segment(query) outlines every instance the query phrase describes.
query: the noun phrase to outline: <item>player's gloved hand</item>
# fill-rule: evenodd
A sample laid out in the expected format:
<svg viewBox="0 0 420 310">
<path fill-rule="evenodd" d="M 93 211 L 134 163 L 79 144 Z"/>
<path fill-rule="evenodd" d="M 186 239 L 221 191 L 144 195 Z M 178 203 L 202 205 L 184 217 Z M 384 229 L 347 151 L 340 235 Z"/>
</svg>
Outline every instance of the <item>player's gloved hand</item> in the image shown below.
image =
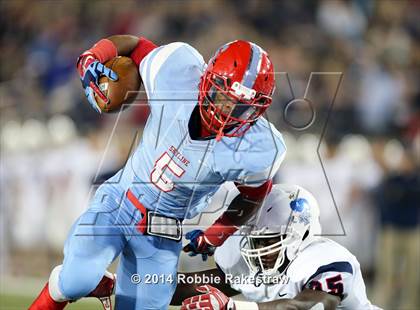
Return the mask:
<svg viewBox="0 0 420 310">
<path fill-rule="evenodd" d="M 185 299 L 182 303 L 181 310 L 196 309 L 222 310 L 235 310 L 235 305 L 233 300 L 216 288 L 209 285 L 202 285 L 204 286 L 199 286 L 196 290 L 202 294 Z"/>
<path fill-rule="evenodd" d="M 203 261 L 206 261 L 208 257 L 213 255 L 215 251 L 216 247 L 209 243 L 205 236 L 203 231 L 201 230 L 194 230 L 189 232 L 185 235 L 186 239 L 190 240 L 190 243 L 185 246 L 184 245 L 183 251 L 189 253 L 189 256 L 195 256 L 199 254 L 203 255 L 202 256 Z"/>
<path fill-rule="evenodd" d="M 118 81 L 118 75 L 112 70 L 108 68 L 99 61 L 92 52 L 87 51 L 80 55 L 77 61 L 77 67 L 82 85 L 86 96 L 90 104 L 97 112 L 101 113 L 101 110 L 95 99 L 94 94 L 98 96 L 106 103 L 108 103 L 108 99 L 100 90 L 98 85 L 99 77 L 103 75 L 114 81 Z"/>
</svg>

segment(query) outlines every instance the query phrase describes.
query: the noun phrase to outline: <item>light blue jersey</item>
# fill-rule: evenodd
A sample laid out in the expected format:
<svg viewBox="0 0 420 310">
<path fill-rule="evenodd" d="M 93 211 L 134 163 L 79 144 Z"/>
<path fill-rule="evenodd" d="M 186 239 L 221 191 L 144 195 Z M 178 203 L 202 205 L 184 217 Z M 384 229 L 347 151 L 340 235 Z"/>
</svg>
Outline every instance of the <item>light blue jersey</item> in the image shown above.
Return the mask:
<svg viewBox="0 0 420 310">
<path fill-rule="evenodd" d="M 223 182 L 233 181 L 252 186 L 257 186 L 272 178 L 284 157 L 286 148 L 281 135 L 266 119 L 260 118 L 243 137 L 223 137 L 218 143 L 215 139 L 205 140 L 193 140 L 190 136 L 188 124 L 192 113 L 197 104 L 199 82 L 206 65 L 201 55 L 192 47 L 186 43 L 176 42 L 155 49 L 142 61 L 139 68 L 150 105 L 151 112 L 144 130 L 142 140 L 122 171 L 116 176 L 124 190 L 130 188 L 146 208 L 156 210 L 159 214 L 180 218 L 192 218 L 208 205 L 209 200 Z"/>
</svg>

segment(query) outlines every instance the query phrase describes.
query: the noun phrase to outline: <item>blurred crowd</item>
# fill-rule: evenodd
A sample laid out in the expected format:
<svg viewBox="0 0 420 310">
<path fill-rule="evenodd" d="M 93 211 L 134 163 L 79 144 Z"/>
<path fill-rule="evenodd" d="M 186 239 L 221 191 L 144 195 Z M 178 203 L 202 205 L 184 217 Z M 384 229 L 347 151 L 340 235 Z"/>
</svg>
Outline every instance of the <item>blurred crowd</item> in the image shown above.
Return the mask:
<svg viewBox="0 0 420 310">
<path fill-rule="evenodd" d="M 277 72 L 275 99 L 266 117 L 283 132 L 288 148 L 287 156 L 275 181 L 296 183 L 310 189 L 320 202 L 323 233 L 346 246 L 358 257 L 372 292 L 372 301 L 389 309 L 418 309 L 420 242 L 419 238 L 420 178 L 420 2 L 383 0 L 265 1 L 236 0 L 230 1 L 26 1 L 1 1 L 0 104 L 1 153 L 0 188 L 0 274 L 46 275 L 59 258 L 62 245 L 72 222 L 85 209 L 95 184 L 121 167 L 141 132 L 149 111 L 142 100 L 120 115 L 98 115 L 86 103 L 75 68 L 76 57 L 101 38 L 114 34 L 133 34 L 146 37 L 160 45 L 175 41 L 185 41 L 199 50 L 207 60 L 219 46 L 236 39 L 254 41 L 268 51 Z M 33 263 L 21 265 L 26 253 L 36 253 Z"/>
</svg>

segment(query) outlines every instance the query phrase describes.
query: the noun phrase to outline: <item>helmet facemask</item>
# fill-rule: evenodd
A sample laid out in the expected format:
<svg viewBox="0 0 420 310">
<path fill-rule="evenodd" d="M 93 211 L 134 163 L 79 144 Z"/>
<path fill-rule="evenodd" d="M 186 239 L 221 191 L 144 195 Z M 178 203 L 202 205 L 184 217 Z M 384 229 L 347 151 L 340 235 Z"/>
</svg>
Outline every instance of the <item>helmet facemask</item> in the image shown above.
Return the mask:
<svg viewBox="0 0 420 310">
<path fill-rule="evenodd" d="M 283 227 L 282 231 L 287 233 L 268 233 L 263 231 L 254 231 L 243 237 L 240 243 L 241 254 L 250 270 L 253 274 L 261 273 L 266 276 L 272 276 L 281 275 L 284 271 L 286 266 L 295 258 L 303 238 L 300 234 L 289 227 Z"/>
<path fill-rule="evenodd" d="M 255 90 L 247 88 L 235 81 L 231 86 L 229 79 L 211 72 L 208 72 L 203 78 L 200 87 L 200 95 L 199 102 L 202 121 L 209 131 L 217 135 L 216 139 L 220 140 L 222 136 L 235 137 L 243 135 L 257 119 L 261 116 L 271 103 L 271 97 L 255 93 Z"/>
</svg>

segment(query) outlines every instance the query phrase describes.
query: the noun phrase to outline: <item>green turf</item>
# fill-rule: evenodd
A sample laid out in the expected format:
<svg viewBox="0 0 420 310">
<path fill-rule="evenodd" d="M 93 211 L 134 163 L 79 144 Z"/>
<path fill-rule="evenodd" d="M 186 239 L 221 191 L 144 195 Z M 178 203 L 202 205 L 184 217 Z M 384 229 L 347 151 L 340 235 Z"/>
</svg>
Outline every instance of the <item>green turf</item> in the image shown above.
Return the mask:
<svg viewBox="0 0 420 310">
<path fill-rule="evenodd" d="M 2 310 L 27 309 L 35 297 L 22 296 L 12 295 L 0 295 L 0 309 Z M 81 300 L 71 304 L 64 309 L 73 310 L 98 310 L 102 309 L 102 307 L 99 300 L 91 298 L 89 299 Z"/>
<path fill-rule="evenodd" d="M 20 309 L 18 310 L 28 309 L 29 305 L 31 304 L 35 297 L 12 295 L 0 294 L 0 310 L 15 310 Z M 65 309 L 74 310 L 101 310 L 103 309 L 101 305 L 99 300 L 92 298 L 87 298 L 78 301 L 74 303 L 69 304 Z M 179 309 L 179 307 L 170 306 L 169 309 L 171 310 Z"/>
</svg>

